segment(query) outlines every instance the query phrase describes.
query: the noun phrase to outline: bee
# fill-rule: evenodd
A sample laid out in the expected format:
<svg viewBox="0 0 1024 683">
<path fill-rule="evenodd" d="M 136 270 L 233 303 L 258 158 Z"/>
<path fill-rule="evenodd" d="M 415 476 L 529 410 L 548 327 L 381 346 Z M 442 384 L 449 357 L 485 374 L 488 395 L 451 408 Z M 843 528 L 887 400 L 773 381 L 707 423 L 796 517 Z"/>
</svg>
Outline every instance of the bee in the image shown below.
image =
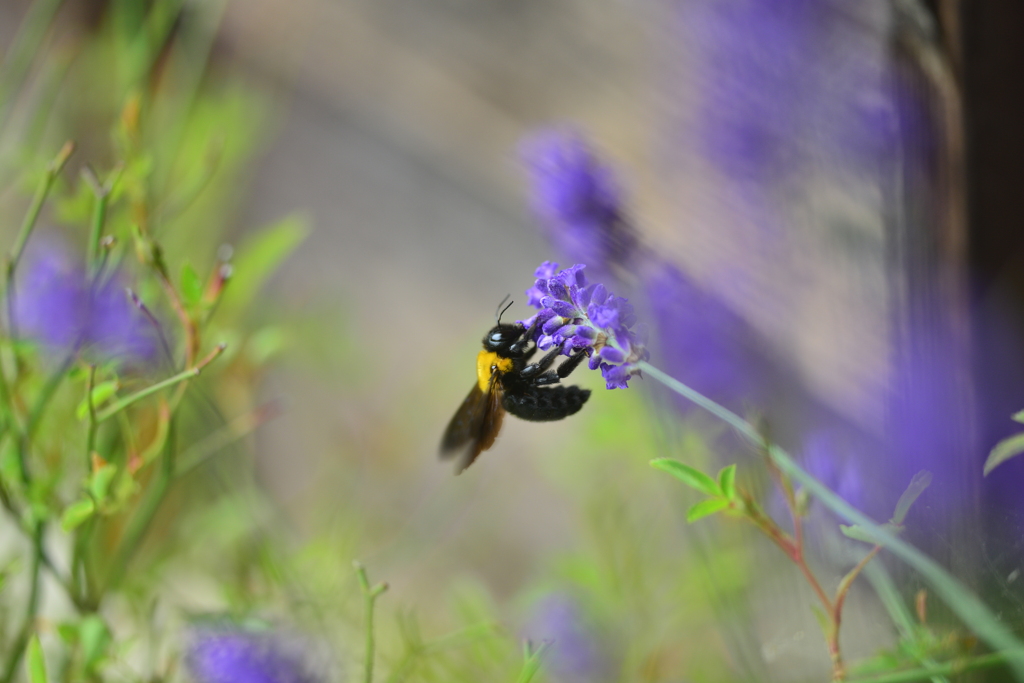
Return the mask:
<svg viewBox="0 0 1024 683">
<path fill-rule="evenodd" d="M 461 456 L 457 465 L 457 474 L 469 467 L 481 453 L 493 445 L 500 430 L 505 412 L 528 421 L 553 421 L 562 419 L 579 411 L 590 396 L 590 390 L 574 386 L 559 385 L 560 381 L 570 375 L 587 356 L 586 349 L 579 349 L 555 369 L 550 369 L 561 349 L 556 346 L 535 362 L 530 362 L 538 349 L 533 339 L 537 325 L 536 321 L 528 328 L 521 324 L 501 323 L 501 315 L 511 306 L 512 301 L 496 315 L 496 324 L 482 340 L 483 348 L 477 356 L 477 381 L 449 423 L 440 446 L 441 457 L 445 459 Z"/>
</svg>

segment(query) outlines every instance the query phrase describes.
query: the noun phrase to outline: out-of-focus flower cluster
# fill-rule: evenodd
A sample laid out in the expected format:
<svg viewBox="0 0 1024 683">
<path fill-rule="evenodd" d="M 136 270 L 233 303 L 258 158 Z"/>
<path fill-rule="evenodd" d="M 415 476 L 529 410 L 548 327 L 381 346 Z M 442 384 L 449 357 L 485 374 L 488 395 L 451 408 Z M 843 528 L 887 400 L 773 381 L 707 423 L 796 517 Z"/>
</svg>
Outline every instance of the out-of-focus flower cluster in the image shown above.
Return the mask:
<svg viewBox="0 0 1024 683">
<path fill-rule="evenodd" d="M 565 127 L 541 130 L 525 139 L 521 145 L 521 157 L 527 167 L 531 207 L 552 243 L 562 253 L 601 269 L 610 264 L 624 265 L 636 244 L 635 233 L 624 217 L 622 191 L 610 167 L 600 161 L 582 135 L 574 129 Z"/>
<path fill-rule="evenodd" d="M 62 356 L 77 352 L 101 361 L 115 360 L 128 364 L 142 364 L 154 362 L 158 351 L 158 337 L 153 325 L 129 299 L 123 279 L 116 273 L 90 278 L 84 267 L 54 245 L 47 245 L 27 265 L 25 276 L 19 282 L 14 295 L 14 320 L 18 334 L 40 343 L 52 353 Z"/>
<path fill-rule="evenodd" d="M 646 349 L 646 327 L 639 325 L 632 329 L 637 319 L 632 305 L 624 298 L 611 294 L 603 284 L 588 284 L 582 263 L 559 271 L 557 263 L 545 262 L 535 272 L 536 280 L 534 286 L 527 290 L 528 304 L 540 309 L 535 316 L 520 322 L 527 327 L 535 327 L 535 341 L 542 351 L 560 346 L 562 355 L 569 355 L 584 350 L 590 355 L 589 366 L 591 370 L 600 368 L 608 389 L 627 388 L 629 377 L 639 373 L 638 363 L 650 357 Z"/>
<path fill-rule="evenodd" d="M 200 683 L 317 683 L 321 679 L 309 669 L 299 646 L 292 644 L 272 633 L 250 632 L 235 630 L 211 630 L 197 632 L 189 650 L 187 662 L 190 673 Z"/>
</svg>

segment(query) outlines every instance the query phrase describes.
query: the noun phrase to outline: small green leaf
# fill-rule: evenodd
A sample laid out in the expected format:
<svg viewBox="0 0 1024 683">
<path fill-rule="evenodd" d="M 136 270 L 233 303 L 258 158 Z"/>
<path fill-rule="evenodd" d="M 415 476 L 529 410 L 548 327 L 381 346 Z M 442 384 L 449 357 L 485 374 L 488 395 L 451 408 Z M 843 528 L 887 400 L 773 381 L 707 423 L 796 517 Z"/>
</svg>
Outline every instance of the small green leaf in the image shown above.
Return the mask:
<svg viewBox="0 0 1024 683">
<path fill-rule="evenodd" d="M 729 501 L 723 498 L 712 498 L 697 503 L 690 508 L 687 513 L 687 522 L 692 523 L 700 519 L 714 514 L 728 508 L 730 504 Z"/>
<path fill-rule="evenodd" d="M 737 466 L 735 463 L 724 468 L 719 472 L 718 479 L 718 483 L 725 497 L 730 500 L 735 499 L 737 494 L 736 490 L 735 481 Z"/>
<path fill-rule="evenodd" d="M 854 525 L 848 526 L 844 525 L 840 525 L 841 532 L 846 536 L 852 539 L 872 544 L 876 544 L 880 541 L 866 529 L 858 525 Z M 896 536 L 901 531 L 901 527 L 895 525 L 890 522 L 879 526 L 891 534 Z"/>
<path fill-rule="evenodd" d="M 723 492 L 716 481 L 706 474 L 694 468 L 676 460 L 668 458 L 658 458 L 650 461 L 651 466 L 671 474 L 687 485 L 709 496 L 722 496 Z"/>
<path fill-rule="evenodd" d="M 26 666 L 30 683 L 47 683 L 47 676 L 44 655 L 37 635 L 33 634 L 27 649 L 26 662 Z"/>
<path fill-rule="evenodd" d="M 117 466 L 109 463 L 98 468 L 90 475 L 88 485 L 90 492 L 95 500 L 101 501 L 106 498 L 110 483 L 117 472 Z"/>
<path fill-rule="evenodd" d="M 77 625 L 73 623 L 62 623 L 57 626 L 57 632 L 61 639 L 68 645 L 72 645 L 78 641 L 78 632 Z"/>
<path fill-rule="evenodd" d="M 114 396 L 119 388 L 119 383 L 116 381 L 105 381 L 92 388 L 92 402 L 94 408 L 98 408 L 104 403 Z M 79 420 L 85 420 L 89 414 L 88 396 L 78 404 L 76 411 L 76 415 Z"/>
<path fill-rule="evenodd" d="M 932 474 L 927 471 L 923 470 L 915 474 L 907 488 L 901 496 L 896 506 L 891 522 L 896 525 L 902 525 L 907 513 L 912 505 L 930 484 L 932 480 Z"/>
<path fill-rule="evenodd" d="M 1024 424 L 1024 410 L 1022 410 L 1011 416 L 1011 419 L 1019 423 Z"/>
<path fill-rule="evenodd" d="M 983 475 L 989 474 L 995 467 L 1009 459 L 1018 455 L 1024 452 L 1024 433 L 1018 433 L 999 442 L 991 451 L 984 465 L 983 471 Z"/>
<path fill-rule="evenodd" d="M 90 518 L 95 512 L 95 504 L 92 499 L 84 499 L 76 502 L 66 508 L 62 516 L 61 523 L 62 529 L 66 532 L 70 532 Z"/>
<path fill-rule="evenodd" d="M 195 269 L 189 263 L 185 263 L 182 268 L 180 282 L 181 291 L 182 297 L 187 307 L 194 308 L 200 302 L 203 292 L 203 283 Z"/>
<path fill-rule="evenodd" d="M 109 630 L 102 618 L 94 614 L 83 618 L 79 628 L 84 663 L 87 670 L 93 668 L 105 654 L 111 639 Z"/>
<path fill-rule="evenodd" d="M 827 639 L 831 637 L 832 628 L 828 618 L 822 608 L 816 604 L 812 604 L 811 607 L 813 613 L 821 629 L 823 634 Z"/>
</svg>

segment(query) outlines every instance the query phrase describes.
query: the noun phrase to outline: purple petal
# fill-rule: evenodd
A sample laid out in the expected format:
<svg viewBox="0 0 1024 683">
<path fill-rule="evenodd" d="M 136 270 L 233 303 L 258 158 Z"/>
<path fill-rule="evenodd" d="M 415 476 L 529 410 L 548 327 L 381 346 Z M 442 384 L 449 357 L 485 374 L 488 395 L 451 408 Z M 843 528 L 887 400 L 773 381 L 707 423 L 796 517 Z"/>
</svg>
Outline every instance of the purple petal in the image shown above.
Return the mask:
<svg viewBox="0 0 1024 683">
<path fill-rule="evenodd" d="M 602 360 L 612 364 L 621 364 L 625 359 L 625 354 L 620 350 L 607 345 L 601 349 L 600 353 Z"/>
</svg>

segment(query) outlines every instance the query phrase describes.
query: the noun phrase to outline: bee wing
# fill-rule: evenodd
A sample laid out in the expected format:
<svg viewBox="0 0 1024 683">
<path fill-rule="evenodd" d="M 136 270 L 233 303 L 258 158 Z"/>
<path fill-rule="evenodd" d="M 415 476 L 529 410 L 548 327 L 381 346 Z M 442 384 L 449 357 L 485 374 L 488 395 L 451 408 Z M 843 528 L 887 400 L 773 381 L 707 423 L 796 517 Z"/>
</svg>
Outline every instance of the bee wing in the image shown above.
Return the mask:
<svg viewBox="0 0 1024 683">
<path fill-rule="evenodd" d="M 464 454 L 456 468 L 459 474 L 476 460 L 479 454 L 492 446 L 500 430 L 504 413 L 502 405 L 502 390 L 494 375 L 492 376 L 489 389 L 485 394 L 476 383 L 450 422 L 443 436 L 440 451 L 441 458 L 446 459 Z"/>
</svg>

